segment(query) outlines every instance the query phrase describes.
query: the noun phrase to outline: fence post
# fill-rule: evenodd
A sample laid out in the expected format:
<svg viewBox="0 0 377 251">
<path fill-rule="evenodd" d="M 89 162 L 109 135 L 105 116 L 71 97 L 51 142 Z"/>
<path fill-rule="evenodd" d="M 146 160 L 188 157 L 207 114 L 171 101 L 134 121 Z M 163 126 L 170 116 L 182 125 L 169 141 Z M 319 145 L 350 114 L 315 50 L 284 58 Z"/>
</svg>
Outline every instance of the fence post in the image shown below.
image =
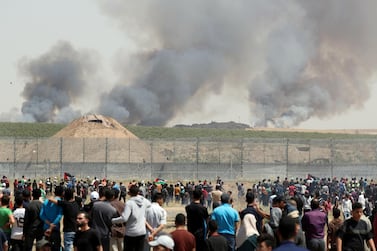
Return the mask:
<svg viewBox="0 0 377 251">
<path fill-rule="evenodd" d="M 63 139 L 61 136 L 60 141 L 60 178 L 64 177 L 63 176 L 63 163 L 62 165 L 63 159 L 62 155 L 63 153 Z"/>
<path fill-rule="evenodd" d="M 331 138 L 330 141 L 330 162 L 331 176 L 331 180 L 334 176 L 333 171 L 334 165 L 333 167 L 334 155 L 334 145 L 333 138 Z"/>
<path fill-rule="evenodd" d="M 199 177 L 199 173 L 198 175 L 199 169 L 199 137 L 197 137 L 196 140 L 196 178 L 198 181 Z"/>
<path fill-rule="evenodd" d="M 288 177 L 289 160 L 289 138 L 287 138 L 286 141 L 286 177 Z"/>
<path fill-rule="evenodd" d="M 108 139 L 106 136 L 105 141 L 105 176 L 107 180 L 107 175 L 108 169 L 107 171 L 108 165 L 107 167 L 108 163 Z"/>
<path fill-rule="evenodd" d="M 150 144 L 150 178 L 152 181 L 153 177 L 152 175 L 153 169 L 153 139 L 152 142 Z"/>
<path fill-rule="evenodd" d="M 243 177 L 243 160 L 244 144 L 244 140 L 245 139 L 241 138 L 241 142 L 240 151 L 241 149 L 240 156 L 241 160 L 240 161 L 240 175 L 242 179 Z"/>
<path fill-rule="evenodd" d="M 13 178 L 15 178 L 16 162 L 16 140 L 14 137 L 13 144 L 13 153 L 14 151 L 13 156 Z"/>
</svg>

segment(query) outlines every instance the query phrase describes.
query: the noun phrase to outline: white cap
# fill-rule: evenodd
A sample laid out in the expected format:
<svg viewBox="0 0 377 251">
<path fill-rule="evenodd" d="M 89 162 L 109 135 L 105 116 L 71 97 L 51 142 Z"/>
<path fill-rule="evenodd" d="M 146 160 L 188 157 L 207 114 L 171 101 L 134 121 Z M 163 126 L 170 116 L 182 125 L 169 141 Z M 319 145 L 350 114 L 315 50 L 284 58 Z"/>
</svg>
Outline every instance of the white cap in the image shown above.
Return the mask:
<svg viewBox="0 0 377 251">
<path fill-rule="evenodd" d="M 153 247 L 158 246 L 160 245 L 165 247 L 171 250 L 173 250 L 174 246 L 174 241 L 170 236 L 166 235 L 160 235 L 153 241 L 149 242 L 149 245 Z"/>
<path fill-rule="evenodd" d="M 90 198 L 91 202 L 92 201 L 100 199 L 99 198 L 99 193 L 97 191 L 93 191 L 92 193 L 91 191 Z"/>
</svg>

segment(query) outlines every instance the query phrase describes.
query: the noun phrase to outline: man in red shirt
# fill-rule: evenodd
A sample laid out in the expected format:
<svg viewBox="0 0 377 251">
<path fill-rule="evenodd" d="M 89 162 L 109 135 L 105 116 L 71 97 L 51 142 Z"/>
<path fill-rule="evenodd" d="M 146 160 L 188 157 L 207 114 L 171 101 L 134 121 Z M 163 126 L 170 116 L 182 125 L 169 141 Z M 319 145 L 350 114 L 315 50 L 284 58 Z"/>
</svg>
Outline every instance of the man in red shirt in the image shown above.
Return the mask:
<svg viewBox="0 0 377 251">
<path fill-rule="evenodd" d="M 196 241 L 194 235 L 189 232 L 185 227 L 185 224 L 186 218 L 183 214 L 179 213 L 180 214 L 177 214 L 175 218 L 175 222 L 176 230 L 170 233 L 175 243 L 174 247 L 174 251 L 195 251 L 196 249 Z"/>
</svg>

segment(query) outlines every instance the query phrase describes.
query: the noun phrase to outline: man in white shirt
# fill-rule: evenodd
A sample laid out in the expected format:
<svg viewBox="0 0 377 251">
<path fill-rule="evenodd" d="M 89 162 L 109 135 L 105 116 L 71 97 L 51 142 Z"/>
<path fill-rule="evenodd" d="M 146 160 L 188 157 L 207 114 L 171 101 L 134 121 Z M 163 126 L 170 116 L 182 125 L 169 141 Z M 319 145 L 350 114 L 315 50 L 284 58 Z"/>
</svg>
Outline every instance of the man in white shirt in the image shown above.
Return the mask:
<svg viewBox="0 0 377 251">
<path fill-rule="evenodd" d="M 167 222 L 167 214 L 166 210 L 162 207 L 164 200 L 163 202 L 163 197 L 162 193 L 157 193 L 153 195 L 151 207 L 147 208 L 146 212 L 147 230 L 146 243 L 144 246 L 144 250 L 150 250 L 150 246 L 149 246 L 148 242 L 153 241 L 156 237 L 160 235 Z"/>
</svg>

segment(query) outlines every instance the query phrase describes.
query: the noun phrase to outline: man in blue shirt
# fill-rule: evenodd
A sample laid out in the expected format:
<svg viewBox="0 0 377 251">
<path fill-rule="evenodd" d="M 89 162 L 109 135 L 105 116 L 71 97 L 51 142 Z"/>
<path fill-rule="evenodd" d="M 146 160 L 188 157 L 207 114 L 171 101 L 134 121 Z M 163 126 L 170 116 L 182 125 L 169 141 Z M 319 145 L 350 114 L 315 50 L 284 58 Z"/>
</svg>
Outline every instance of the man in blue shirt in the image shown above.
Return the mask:
<svg viewBox="0 0 377 251">
<path fill-rule="evenodd" d="M 45 231 L 45 235 L 49 240 L 51 244 L 51 251 L 57 250 L 55 251 L 60 251 L 61 245 L 60 221 L 63 215 L 63 208 L 47 200 L 46 199 L 42 206 L 40 213 L 40 219 L 44 222 L 43 230 Z M 55 196 L 54 200 L 61 200 L 64 190 L 62 186 L 57 186 L 55 189 Z"/>
<path fill-rule="evenodd" d="M 216 207 L 211 215 L 211 219 L 216 221 L 218 228 L 218 233 L 226 238 L 228 243 L 228 251 L 235 251 L 235 235 L 239 226 L 239 222 L 240 220 L 238 212 L 229 204 L 230 200 L 230 195 L 224 192 L 221 196 L 221 206 Z"/>
</svg>

